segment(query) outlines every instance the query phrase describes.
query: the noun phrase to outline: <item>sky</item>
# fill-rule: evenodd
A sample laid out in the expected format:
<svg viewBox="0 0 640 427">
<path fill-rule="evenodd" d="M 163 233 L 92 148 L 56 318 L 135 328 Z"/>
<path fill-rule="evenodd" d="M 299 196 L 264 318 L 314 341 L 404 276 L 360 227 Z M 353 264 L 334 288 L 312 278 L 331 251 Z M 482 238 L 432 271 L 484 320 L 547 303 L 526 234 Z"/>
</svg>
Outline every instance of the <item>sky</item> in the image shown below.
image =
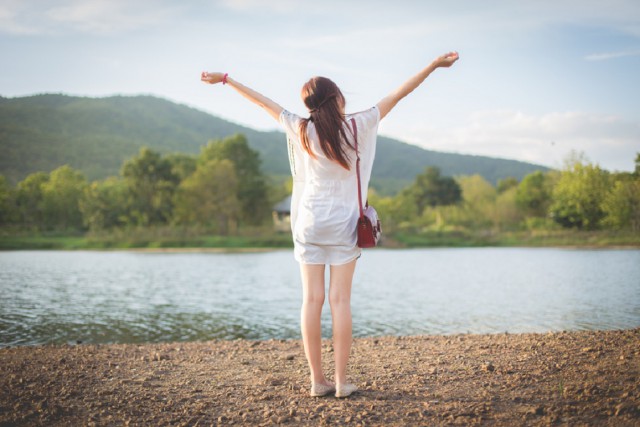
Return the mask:
<svg viewBox="0 0 640 427">
<path fill-rule="evenodd" d="M 202 84 L 199 80 L 200 71 L 221 71 L 267 96 L 295 114 L 308 115 L 300 98 L 300 87 L 312 76 L 327 76 L 337 83 L 347 98 L 348 113 L 369 108 L 441 54 L 456 49 L 461 58 L 451 69 L 438 69 L 381 122 L 380 134 L 433 150 L 515 159 L 560 168 L 572 151 L 581 152 L 590 161 L 612 171 L 633 171 L 636 153 L 640 152 L 640 0 L 473 1 L 283 0 L 173 0 L 0 0 L 0 96 L 11 97 L 48 93 L 95 96 L 151 94 L 198 109 L 239 124 L 261 130 L 278 130 L 278 123 L 227 86 Z"/>
</svg>

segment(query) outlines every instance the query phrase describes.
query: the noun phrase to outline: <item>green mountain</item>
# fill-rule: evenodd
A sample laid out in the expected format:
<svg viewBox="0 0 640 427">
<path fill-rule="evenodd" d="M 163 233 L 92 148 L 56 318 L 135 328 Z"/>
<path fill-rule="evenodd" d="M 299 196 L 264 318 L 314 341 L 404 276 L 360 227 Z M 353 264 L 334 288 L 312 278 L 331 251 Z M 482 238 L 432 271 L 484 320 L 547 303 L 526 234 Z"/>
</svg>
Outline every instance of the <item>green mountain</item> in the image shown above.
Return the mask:
<svg viewBox="0 0 640 427">
<path fill-rule="evenodd" d="M 282 132 L 261 132 L 229 122 L 190 107 L 152 96 L 116 96 L 105 98 L 73 97 L 55 93 L 17 98 L 0 98 L 0 172 L 13 184 L 35 171 L 49 171 L 66 164 L 83 171 L 90 181 L 117 174 L 123 162 L 137 153 L 143 145 L 163 153 L 178 152 L 196 154 L 208 141 L 237 133 L 245 134 L 252 148 L 260 152 L 264 173 L 276 175 L 287 175 L 289 170 L 285 139 Z M 530 172 L 548 168 L 518 161 L 432 151 L 380 136 L 373 174 L 372 185 L 385 193 L 393 192 L 410 182 L 428 166 L 438 166 L 444 175 L 459 175 L 480 174 L 491 182 L 510 176 L 520 179 Z"/>
</svg>

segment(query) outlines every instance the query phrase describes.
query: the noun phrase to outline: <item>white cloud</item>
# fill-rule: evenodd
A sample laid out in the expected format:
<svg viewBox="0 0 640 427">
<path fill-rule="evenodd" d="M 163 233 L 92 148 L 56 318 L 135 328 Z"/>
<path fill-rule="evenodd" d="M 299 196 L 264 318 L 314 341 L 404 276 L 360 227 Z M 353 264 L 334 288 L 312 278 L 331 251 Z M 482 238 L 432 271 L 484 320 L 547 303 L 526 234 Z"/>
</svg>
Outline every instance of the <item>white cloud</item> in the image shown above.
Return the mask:
<svg viewBox="0 0 640 427">
<path fill-rule="evenodd" d="M 169 3 L 165 4 L 148 0 L 141 0 L 134 2 L 123 0 L 73 0 L 49 2 L 43 1 L 33 1 L 29 2 L 10 0 L 3 3 L 0 7 L 0 32 L 17 35 L 45 35 L 71 31 L 75 32 L 97 34 L 111 34 L 146 28 L 168 22 L 181 9 Z"/>
<path fill-rule="evenodd" d="M 165 21 L 169 14 L 166 9 L 144 2 L 136 2 L 105 0 L 95 0 L 91 1 L 74 3 L 49 9 L 46 14 L 52 22 L 70 27 L 81 32 L 94 33 L 112 33 L 137 29 Z"/>
<path fill-rule="evenodd" d="M 301 2 L 294 0 L 271 0 L 267 1 L 261 0 L 220 0 L 220 5 L 229 9 L 242 12 L 251 11 L 253 12 L 258 11 L 270 11 L 280 13 L 292 13 L 299 10 L 297 6 Z"/>
<path fill-rule="evenodd" d="M 635 154 L 640 151 L 640 121 L 627 120 L 617 116 L 578 112 L 557 112 L 537 116 L 509 110 L 477 111 L 470 115 L 465 123 L 456 128 L 416 127 L 409 129 L 410 133 L 404 136 L 406 140 L 430 149 L 516 159 L 554 167 L 561 167 L 563 160 L 572 150 L 585 153 L 588 157 L 605 168 L 612 170 L 632 170 Z"/>
<path fill-rule="evenodd" d="M 33 19 L 28 19 L 30 9 L 26 3 L 20 0 L 7 0 L 0 3 L 0 32 L 2 32 L 17 35 L 31 35 L 36 34 L 40 31 L 30 22 Z"/>
<path fill-rule="evenodd" d="M 624 51 L 610 52 L 594 54 L 587 55 L 584 59 L 590 61 L 600 61 L 618 58 L 624 57 L 635 56 L 640 56 L 640 50 L 633 50 L 631 51 Z"/>
<path fill-rule="evenodd" d="M 636 0 L 611 0 L 605 3 L 599 0 L 565 0 L 553 2 L 524 2 L 512 3 L 511 6 L 502 5 L 507 12 L 504 18 L 520 23 L 525 22 L 536 23 L 540 25 L 569 24 L 580 26 L 593 26 L 614 28 L 626 34 L 638 36 L 640 28 L 638 21 L 640 14 L 640 3 Z M 519 10 L 519 14 L 513 15 Z"/>
<path fill-rule="evenodd" d="M 640 5 L 636 0 L 611 0 L 606 3 L 596 0 L 568 0 L 560 2 L 539 2 L 515 3 L 499 1 L 482 2 L 464 1 L 453 7 L 434 1 L 397 0 L 394 4 L 375 0 L 342 1 L 330 0 L 319 2 L 308 0 L 226 0 L 178 2 L 166 0 L 3 0 L 0 5 L 0 31 L 13 34 L 39 33 L 48 34 L 54 30 L 67 29 L 85 32 L 103 32 L 125 31 L 167 21 L 176 9 L 182 11 L 182 17 L 190 17 L 191 21 L 206 17 L 210 23 L 221 22 L 229 18 L 223 11 L 231 11 L 260 17 L 263 24 L 278 15 L 290 15 L 299 23 L 305 21 L 331 32 L 336 21 L 349 23 L 349 27 L 360 28 L 370 25 L 380 31 L 392 27 L 401 28 L 417 24 L 424 27 L 443 26 L 457 29 L 448 36 L 455 37 L 461 32 L 463 36 L 477 37 L 485 32 L 527 32 L 533 28 L 559 24 L 592 25 L 615 28 L 619 31 L 640 37 L 640 27 L 638 20 Z"/>
</svg>

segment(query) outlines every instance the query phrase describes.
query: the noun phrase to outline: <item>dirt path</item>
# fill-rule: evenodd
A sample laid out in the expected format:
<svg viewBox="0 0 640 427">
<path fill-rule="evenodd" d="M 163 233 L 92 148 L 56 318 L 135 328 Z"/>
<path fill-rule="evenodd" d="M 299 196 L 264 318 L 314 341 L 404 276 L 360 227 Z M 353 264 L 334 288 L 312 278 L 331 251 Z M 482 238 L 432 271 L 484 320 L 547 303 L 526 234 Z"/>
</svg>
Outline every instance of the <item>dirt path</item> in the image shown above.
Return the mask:
<svg viewBox="0 0 640 427">
<path fill-rule="evenodd" d="M 455 425 L 486 424 L 503 426 L 560 424 L 575 425 L 640 425 L 640 329 L 573 333 L 468 335 L 365 338 L 354 341 L 350 376 L 362 391 L 348 399 L 308 397 L 307 367 L 300 341 L 222 341 L 136 345 L 93 345 L 21 347 L 0 349 L 0 425 L 118 425 L 385 425 Z M 323 354 L 328 372 L 332 372 L 331 347 L 327 340 Z"/>
</svg>

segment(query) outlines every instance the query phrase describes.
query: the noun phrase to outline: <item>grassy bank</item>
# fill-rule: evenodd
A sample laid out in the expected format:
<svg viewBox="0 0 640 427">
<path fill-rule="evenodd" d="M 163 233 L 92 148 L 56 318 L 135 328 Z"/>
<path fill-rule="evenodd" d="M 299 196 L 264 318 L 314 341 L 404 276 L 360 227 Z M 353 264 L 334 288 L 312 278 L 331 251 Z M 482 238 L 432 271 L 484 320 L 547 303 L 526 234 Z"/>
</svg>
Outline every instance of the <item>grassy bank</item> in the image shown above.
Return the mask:
<svg viewBox="0 0 640 427">
<path fill-rule="evenodd" d="M 482 230 L 480 231 L 466 231 L 432 232 L 417 234 L 408 234 L 398 233 L 390 237 L 394 245 L 400 247 L 477 247 L 498 246 L 505 247 L 514 246 L 539 247 L 640 247 L 640 235 L 627 232 L 599 231 L 558 230 L 548 231 L 504 231 Z"/>
<path fill-rule="evenodd" d="M 292 247 L 291 236 L 284 234 L 274 234 L 259 236 L 215 236 L 211 235 L 198 237 L 181 237 L 134 236 L 127 238 L 116 238 L 112 237 L 43 235 L 35 236 L 0 236 L 0 250 L 38 250 L 47 249 L 68 250 L 91 249 L 129 249 L 152 248 L 214 248 L 231 249 L 258 248 L 283 248 Z"/>
<path fill-rule="evenodd" d="M 238 235 L 228 236 L 217 236 L 191 230 L 187 232 L 163 228 L 153 229 L 120 230 L 112 233 L 77 235 L 53 234 L 12 234 L 0 236 L 0 250 L 56 249 L 61 250 L 98 249 L 183 248 L 218 248 L 222 249 L 273 248 L 292 248 L 290 233 L 277 233 L 271 230 L 259 229 L 246 230 Z M 640 247 L 640 234 L 627 232 L 559 230 L 545 231 L 502 231 L 484 230 L 482 231 L 460 231 L 432 232 L 416 234 L 405 233 L 385 234 L 382 246 L 389 248 L 450 247 L 524 246 L 532 247 Z"/>
</svg>

